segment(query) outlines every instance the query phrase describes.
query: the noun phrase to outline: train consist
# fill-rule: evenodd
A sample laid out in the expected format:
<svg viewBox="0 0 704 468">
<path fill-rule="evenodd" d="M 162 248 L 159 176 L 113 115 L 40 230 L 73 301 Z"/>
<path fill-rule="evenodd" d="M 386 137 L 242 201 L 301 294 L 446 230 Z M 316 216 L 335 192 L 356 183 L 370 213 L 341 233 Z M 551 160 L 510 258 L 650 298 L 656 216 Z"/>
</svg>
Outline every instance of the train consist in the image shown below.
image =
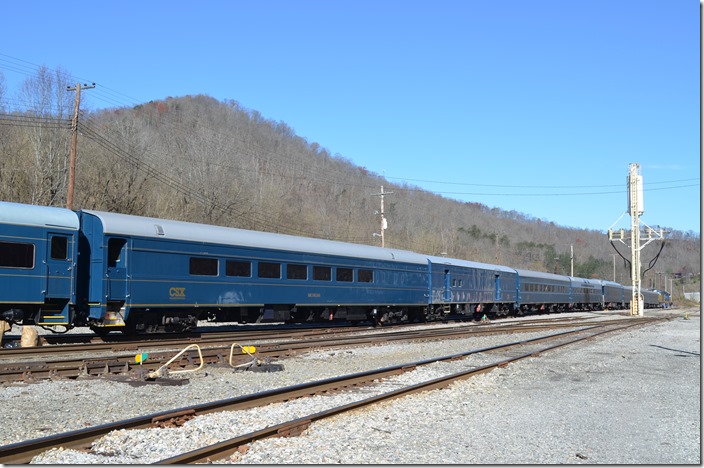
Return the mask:
<svg viewBox="0 0 704 468">
<path fill-rule="evenodd" d="M 73 211 L 69 209 L 0 202 L 0 320 L 64 331 L 75 326 L 89 326 L 98 334 L 118 330 L 130 333 L 181 332 L 194 328 L 199 320 L 247 322 L 270 322 L 369 321 L 376 324 L 443 319 L 452 313 L 476 317 L 518 315 L 530 311 L 603 310 L 629 308 L 631 289 L 610 281 L 572 277 L 378 247 L 89 210 Z M 645 307 L 658 307 L 667 299 L 661 291 L 643 290 Z"/>
</svg>

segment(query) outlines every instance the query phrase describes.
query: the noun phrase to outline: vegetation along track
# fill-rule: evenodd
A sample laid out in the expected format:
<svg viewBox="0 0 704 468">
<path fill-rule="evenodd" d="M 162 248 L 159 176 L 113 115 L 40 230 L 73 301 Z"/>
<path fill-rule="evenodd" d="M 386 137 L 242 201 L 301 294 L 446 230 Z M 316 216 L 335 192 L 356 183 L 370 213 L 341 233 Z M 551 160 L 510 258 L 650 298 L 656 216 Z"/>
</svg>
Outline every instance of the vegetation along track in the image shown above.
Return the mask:
<svg viewBox="0 0 704 468">
<path fill-rule="evenodd" d="M 245 434 L 223 440 L 212 445 L 191 450 L 159 462 L 165 464 L 178 464 L 204 462 L 226 458 L 242 447 L 258 439 L 298 435 L 314 421 L 412 393 L 444 387 L 457 380 L 487 372 L 510 363 L 605 334 L 666 319 L 662 318 L 595 323 L 581 328 L 538 337 L 431 359 L 297 385 L 244 396 L 161 412 L 98 426 L 7 445 L 0 448 L 0 463 L 7 464 L 29 463 L 34 456 L 54 447 L 89 450 L 93 442 L 112 431 L 182 425 L 185 420 L 210 413 L 248 409 L 318 394 L 354 388 L 361 390 L 354 401 Z M 455 362 L 480 353 L 487 355 L 498 353 L 490 364 L 476 366 L 429 380 L 399 387 L 389 391 L 377 391 L 375 395 L 370 397 L 368 387 L 358 388 L 364 385 L 374 388 L 373 384 L 425 366 L 440 362 Z M 214 433 L 213 438 L 224 439 Z"/>
<path fill-rule="evenodd" d="M 198 368 L 200 364 L 242 366 L 294 355 L 313 349 L 365 346 L 391 342 L 436 340 L 458 338 L 476 335 L 533 331 L 564 327 L 577 327 L 592 323 L 608 323 L 609 321 L 592 322 L 588 319 L 577 319 L 571 317 L 539 320 L 526 320 L 515 323 L 466 324 L 458 326 L 432 326 L 365 330 L 361 331 L 357 328 L 272 331 L 257 333 L 220 333 L 204 336 L 154 341 L 134 341 L 114 343 L 91 343 L 7 349 L 0 351 L 0 383 L 21 381 L 28 382 L 49 379 L 89 377 L 103 377 L 120 375 L 134 382 L 184 383 L 172 380 L 148 378 L 149 374 L 159 371 L 181 350 L 197 344 L 199 349 L 191 348 L 171 363 L 162 376 L 172 372 Z M 253 345 L 257 348 L 254 358 L 241 352 L 239 345 Z M 135 355 L 148 355 L 140 364 L 136 362 Z"/>
</svg>

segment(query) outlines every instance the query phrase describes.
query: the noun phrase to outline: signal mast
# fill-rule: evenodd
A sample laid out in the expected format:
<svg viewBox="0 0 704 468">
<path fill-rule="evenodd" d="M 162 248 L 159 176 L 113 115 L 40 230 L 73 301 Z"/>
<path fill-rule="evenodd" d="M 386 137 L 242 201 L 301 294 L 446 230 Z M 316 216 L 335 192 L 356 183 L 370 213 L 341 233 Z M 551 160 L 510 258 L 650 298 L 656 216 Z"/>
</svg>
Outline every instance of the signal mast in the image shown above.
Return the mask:
<svg viewBox="0 0 704 468">
<path fill-rule="evenodd" d="M 627 261 L 614 245 L 614 240 L 618 241 L 625 245 L 630 239 L 631 259 L 631 268 L 632 290 L 630 305 L 630 315 L 643 317 L 643 297 L 641 293 L 641 282 L 642 278 L 640 252 L 647 245 L 656 240 L 664 240 L 663 228 L 653 229 L 639 219 L 644 212 L 643 205 L 643 180 L 638 163 L 630 163 L 629 172 L 627 179 L 628 210 L 621 215 L 608 230 L 608 236 L 612 245 L 619 255 Z M 631 216 L 631 229 L 629 234 L 623 229 L 614 232 L 613 228 L 627 212 Z M 649 270 L 653 267 L 663 248 L 663 243 L 658 254 L 650 263 Z M 641 223 L 646 228 L 641 231 Z"/>
</svg>

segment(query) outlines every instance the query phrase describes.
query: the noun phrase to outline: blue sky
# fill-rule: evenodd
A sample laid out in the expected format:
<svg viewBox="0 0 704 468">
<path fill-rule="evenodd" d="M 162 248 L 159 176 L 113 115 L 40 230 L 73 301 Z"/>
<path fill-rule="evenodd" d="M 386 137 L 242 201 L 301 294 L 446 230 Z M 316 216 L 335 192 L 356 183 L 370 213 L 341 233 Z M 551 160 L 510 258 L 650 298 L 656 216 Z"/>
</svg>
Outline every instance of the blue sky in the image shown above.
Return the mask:
<svg viewBox="0 0 704 468">
<path fill-rule="evenodd" d="M 220 100 L 232 99 L 270 119 L 287 123 L 297 134 L 396 183 L 405 182 L 449 197 L 522 213 L 566 226 L 606 231 L 626 209 L 625 181 L 630 163 L 640 163 L 644 184 L 644 223 L 700 233 L 700 2 L 692 0 L 497 1 L 493 0 L 281 1 L 112 1 L 80 5 L 32 0 L 3 4 L 4 19 L 0 34 L 0 67 L 10 97 L 35 66 L 61 67 L 82 82 L 95 82 L 99 88 L 85 92 L 82 106 L 93 108 L 121 106 L 192 94 L 206 94 Z M 627 215 L 615 227 L 630 227 Z"/>
</svg>

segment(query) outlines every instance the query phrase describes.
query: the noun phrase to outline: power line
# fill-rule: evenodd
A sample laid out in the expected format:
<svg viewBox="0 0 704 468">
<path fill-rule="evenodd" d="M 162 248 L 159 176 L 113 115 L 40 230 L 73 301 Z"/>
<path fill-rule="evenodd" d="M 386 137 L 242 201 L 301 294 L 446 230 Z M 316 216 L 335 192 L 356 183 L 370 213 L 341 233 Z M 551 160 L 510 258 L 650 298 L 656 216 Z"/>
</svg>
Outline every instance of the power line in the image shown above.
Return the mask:
<svg viewBox="0 0 704 468">
<path fill-rule="evenodd" d="M 128 152 L 123 150 L 96 131 L 81 124 L 81 130 L 85 133 L 87 137 L 93 140 L 102 147 L 140 169 L 144 172 L 144 176 L 158 181 L 170 188 L 206 206 L 213 206 L 235 217 L 243 218 L 257 225 L 267 228 L 273 227 L 281 232 L 312 237 L 316 237 L 311 233 L 287 226 L 283 226 L 253 215 L 234 211 L 231 206 L 225 205 L 220 202 L 209 199 L 205 197 L 200 193 L 187 188 L 182 181 L 176 179 L 153 166 L 137 158 Z"/>
<path fill-rule="evenodd" d="M 553 189 L 570 188 L 587 188 L 610 187 L 622 187 L 624 184 L 612 184 L 596 185 L 592 184 L 588 185 L 549 186 L 541 185 L 518 185 L 512 184 L 508 185 L 486 184 L 481 184 L 461 182 L 453 182 L 432 180 L 416 179 L 411 179 L 399 177 L 393 177 L 387 176 L 386 179 L 391 179 L 412 182 L 416 182 L 431 183 L 447 185 L 472 186 L 481 187 L 504 188 L 535 188 L 540 189 L 549 188 Z M 652 182 L 650 184 L 657 184 L 692 181 L 700 178 L 689 178 L 670 181 Z"/>
<path fill-rule="evenodd" d="M 15 115 L 1 114 L 0 112 L 0 125 L 19 127 L 48 128 L 56 128 L 63 129 L 70 126 L 71 122 L 69 119 L 64 119 L 44 117 L 16 116 Z"/>
<path fill-rule="evenodd" d="M 550 192 L 540 192 L 534 193 L 522 191 L 518 192 L 502 193 L 473 192 L 437 190 L 407 187 L 396 187 L 398 191 L 431 193 L 444 196 L 475 196 L 526 197 L 579 196 L 612 195 L 622 191 L 552 192 L 553 190 L 566 189 L 621 187 L 623 184 L 552 186 L 484 184 L 461 182 L 414 179 L 392 176 L 384 176 L 383 179 L 439 184 L 446 186 L 468 186 L 494 188 L 536 189 Z M 0 53 L 0 67 L 30 76 L 41 66 L 24 60 Z M 120 92 L 101 85 L 99 90 L 105 90 L 105 94 L 97 91 L 92 95 L 98 95 L 99 100 L 113 104 L 119 104 L 126 102 L 125 98 L 133 104 L 141 104 L 138 100 Z M 243 136 L 238 140 L 252 149 L 257 148 L 265 154 L 277 159 L 282 156 L 256 143 L 245 140 Z M 698 186 L 701 184 L 686 184 L 660 188 L 647 188 L 646 191 L 679 189 Z M 653 182 L 649 184 L 664 184 L 700 180 L 694 178 L 669 181 Z M 213 135 L 222 136 L 222 134 L 195 122 L 195 127 L 208 131 Z M 370 184 L 346 184 L 350 186 L 364 187 L 368 189 L 374 187 Z M 176 128 L 185 132 L 193 130 L 177 124 L 171 123 Z M 289 176 L 272 172 L 267 174 L 284 178 Z M 308 177 L 309 180 L 319 181 L 321 177 Z M 345 183 L 333 181 L 341 186 Z"/>
<path fill-rule="evenodd" d="M 421 188 L 403 187 L 397 186 L 393 189 L 404 192 L 410 192 L 431 193 L 439 195 L 462 195 L 485 196 L 520 197 L 585 196 L 621 194 L 623 190 L 578 192 L 528 192 L 502 193 L 483 191 L 476 192 L 440 191 L 430 190 Z M 305 174 L 298 173 L 288 174 L 273 170 L 248 170 L 231 164 L 209 161 L 208 164 L 226 169 L 237 169 L 244 172 L 250 172 L 278 177 L 283 179 L 308 180 L 316 183 L 335 184 L 342 186 L 372 189 L 376 186 L 371 183 L 365 184 L 357 184 L 334 179 L 316 174 L 311 174 L 308 169 Z M 63 128 L 69 121 L 65 119 L 54 119 L 43 117 L 33 117 L 10 114 L 0 114 L 0 125 L 23 126 L 38 126 L 45 125 L 54 128 Z M 681 184 L 667 187 L 645 187 L 644 191 L 654 191 L 671 190 L 698 186 L 701 184 Z M 647 185 L 658 185 L 700 180 L 696 178 L 654 182 Z M 278 157 L 275 164 L 284 169 L 285 164 L 278 160 L 280 155 L 266 149 L 265 154 Z M 565 187 L 525 186 L 529 188 L 539 188 L 545 190 L 563 188 L 580 188 L 584 186 Z M 237 138 L 240 142 L 249 146 L 251 151 L 253 146 L 262 148 L 255 144 L 251 144 L 242 138 Z M 451 182 L 442 182 L 447 185 L 479 185 Z M 181 158 L 186 161 L 199 161 L 194 158 Z M 615 185 L 604 185 L 595 187 L 611 187 Z M 396 177 L 385 177 L 389 179 L 400 179 Z M 484 185 L 488 187 L 502 187 L 500 186 Z M 94 118 L 88 117 L 89 121 L 93 122 Z M 294 167 L 289 164 L 288 168 Z"/>
<path fill-rule="evenodd" d="M 547 190 L 610 187 L 622 187 L 623 184 L 551 186 L 539 186 L 511 184 L 507 185 L 489 184 L 479 184 L 463 182 L 441 181 L 421 179 L 415 179 L 393 176 L 384 176 L 385 179 L 412 182 L 432 183 L 446 185 L 469 186 L 493 188 L 540 189 Z M 441 191 L 398 187 L 399 190 L 429 192 L 441 195 L 506 196 L 531 196 L 536 197 L 559 196 L 608 195 L 621 192 L 589 192 L 567 193 L 494 193 Z M 36 76 L 36 71 L 44 66 L 5 54 L 0 53 L 0 69 L 4 69 L 27 76 Z M 145 104 L 137 99 L 99 83 L 99 90 L 91 94 L 94 98 L 112 105 L 126 105 Z M 674 181 L 653 182 L 649 184 L 661 184 L 691 181 L 700 179 L 683 179 Z M 207 127 L 202 126 L 199 122 L 194 122 L 198 128 L 205 129 L 217 135 L 218 133 Z M 249 141 L 250 145 L 257 146 L 268 154 L 276 154 L 261 146 Z M 669 187 L 664 189 L 674 189 L 698 186 L 697 184 Z M 75 81 L 88 81 L 82 78 L 69 75 Z M 23 103 L 16 100 L 13 102 Z"/>
</svg>

